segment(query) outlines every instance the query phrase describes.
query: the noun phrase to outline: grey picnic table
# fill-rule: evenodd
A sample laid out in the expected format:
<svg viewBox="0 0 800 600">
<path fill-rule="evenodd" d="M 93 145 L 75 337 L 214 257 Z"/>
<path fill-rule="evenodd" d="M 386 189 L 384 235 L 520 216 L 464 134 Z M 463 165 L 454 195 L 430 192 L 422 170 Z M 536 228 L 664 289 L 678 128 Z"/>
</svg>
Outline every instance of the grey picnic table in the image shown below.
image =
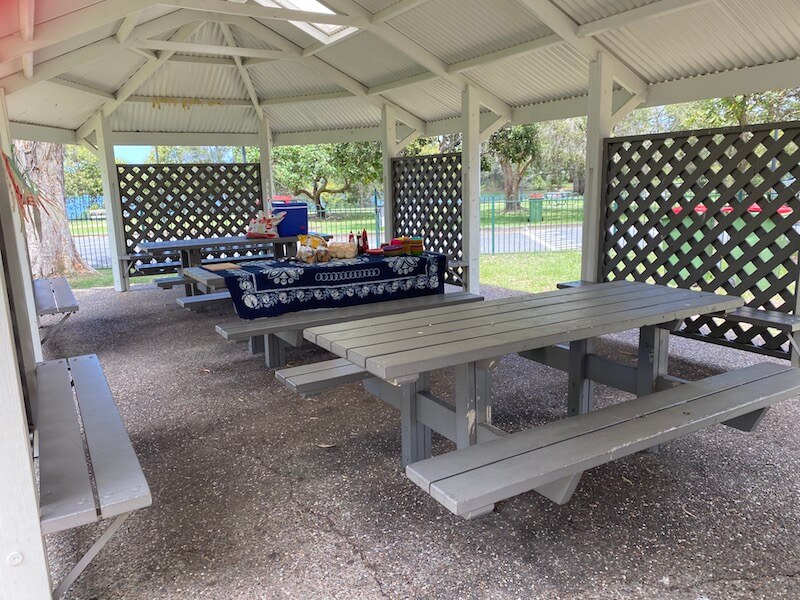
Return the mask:
<svg viewBox="0 0 800 600">
<path fill-rule="evenodd" d="M 372 378 L 364 380 L 369 390 L 385 400 L 398 395 L 407 400 L 421 393 L 446 412 L 436 411 L 442 418 L 446 436 L 461 448 L 498 436 L 491 422 L 491 371 L 500 356 L 515 353 L 534 359 L 539 348 L 556 356 L 549 361 L 569 372 L 568 408 L 571 415 L 589 411 L 591 392 L 590 375 L 619 388 L 644 394 L 655 390 L 658 378 L 665 375 L 669 327 L 692 315 L 727 312 L 744 304 L 741 298 L 620 280 L 582 288 L 564 289 L 530 295 L 524 295 L 449 308 L 428 310 L 306 329 L 305 338 L 362 369 Z M 631 329 L 641 329 L 638 367 L 628 367 L 591 353 L 588 341 L 595 337 Z M 430 456 L 430 429 L 421 424 L 409 400 L 400 401 L 409 405 L 401 410 L 404 465 Z M 427 378 L 432 370 L 455 367 L 454 410 L 445 402 L 430 395 Z M 557 350 L 561 344 L 570 344 L 568 349 Z"/>
</svg>

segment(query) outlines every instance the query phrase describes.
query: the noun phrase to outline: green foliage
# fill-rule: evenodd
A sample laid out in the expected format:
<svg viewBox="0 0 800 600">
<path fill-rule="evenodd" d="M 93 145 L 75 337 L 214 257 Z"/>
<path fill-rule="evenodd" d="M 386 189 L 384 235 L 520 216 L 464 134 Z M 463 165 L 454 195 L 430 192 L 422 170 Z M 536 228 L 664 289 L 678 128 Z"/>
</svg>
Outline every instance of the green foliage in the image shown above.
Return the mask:
<svg viewBox="0 0 800 600">
<path fill-rule="evenodd" d="M 65 195 L 69 197 L 85 195 L 94 196 L 103 196 L 102 181 L 99 159 L 89 150 L 83 146 L 73 145 L 64 145 L 64 177 Z"/>
<path fill-rule="evenodd" d="M 540 142 L 537 125 L 518 125 L 520 126 L 505 127 L 494 133 L 490 138 L 487 145 L 489 151 L 496 155 L 500 161 L 504 161 L 516 165 L 530 164 L 538 155 L 540 151 Z"/>
</svg>

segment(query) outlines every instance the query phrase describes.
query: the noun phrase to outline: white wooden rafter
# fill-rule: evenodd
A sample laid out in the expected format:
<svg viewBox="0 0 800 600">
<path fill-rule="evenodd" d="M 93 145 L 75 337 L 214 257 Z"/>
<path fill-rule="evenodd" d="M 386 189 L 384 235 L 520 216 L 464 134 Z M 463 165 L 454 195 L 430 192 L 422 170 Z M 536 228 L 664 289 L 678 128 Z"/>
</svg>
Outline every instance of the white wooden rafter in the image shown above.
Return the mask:
<svg viewBox="0 0 800 600">
<path fill-rule="evenodd" d="M 118 42 L 123 43 L 128 39 L 137 24 L 140 17 L 140 12 L 134 12 L 125 17 L 117 29 L 115 36 Z"/>
<path fill-rule="evenodd" d="M 4 59 L 21 58 L 24 54 L 36 51 L 68 40 L 102 26 L 126 19 L 131 15 L 152 7 L 159 6 L 182 8 L 211 15 L 215 14 L 232 15 L 269 20 L 306 22 L 355 27 L 365 24 L 359 19 L 339 14 L 332 14 L 247 4 L 230 3 L 224 0 L 104 0 L 39 24 L 36 29 L 36 34 L 30 41 L 25 41 L 20 35 L 12 34 L 0 38 L 0 55 Z"/>
<path fill-rule="evenodd" d="M 200 43 L 178 42 L 170 40 L 155 40 L 132 38 L 125 43 L 127 47 L 150 50 L 174 52 L 203 53 L 235 58 L 260 58 L 276 60 L 291 60 L 300 57 L 280 51 L 255 48 L 247 48 L 235 46 Z M 224 22 L 218 25 L 225 26 Z"/>
<path fill-rule="evenodd" d="M 425 123 L 422 119 L 383 96 L 369 96 L 367 87 L 345 72 L 333 66 L 316 56 L 302 57 L 302 47 L 288 40 L 262 24 L 252 19 L 237 19 L 234 24 L 256 36 L 260 37 L 273 46 L 288 53 L 294 53 L 300 56 L 301 62 L 331 82 L 354 95 L 365 99 L 382 110 L 384 105 L 389 105 L 395 109 L 399 119 L 411 127 L 424 132 L 425 128 Z"/>
<path fill-rule="evenodd" d="M 20 36 L 23 42 L 30 43 L 34 37 L 34 26 L 35 0 L 19 0 L 18 8 Z M 21 60 L 22 70 L 25 77 L 29 78 L 33 78 L 33 51 L 22 53 Z"/>
<path fill-rule="evenodd" d="M 578 27 L 576 37 L 581 38 L 595 36 L 610 30 L 623 28 L 645 20 L 663 16 L 711 2 L 717 0 L 658 0 L 649 4 L 629 10 L 624 11 L 608 17 L 587 23 Z"/>
<path fill-rule="evenodd" d="M 111 93 L 100 90 L 84 84 L 73 82 L 59 77 L 55 77 L 48 80 L 47 83 L 53 85 L 64 88 L 83 93 L 105 101 L 110 101 L 115 100 L 115 96 Z"/>
<path fill-rule="evenodd" d="M 238 56 L 233 56 L 238 72 L 245 88 L 249 96 L 257 116 L 260 121 L 264 121 L 264 113 L 259 100 L 258 96 L 251 79 L 247 71 L 243 66 L 242 59 Z M 224 23 L 217 23 L 228 45 L 233 47 L 237 45 L 232 33 L 228 25 Z"/>
<path fill-rule="evenodd" d="M 418 63 L 422 67 L 462 89 L 469 85 L 479 94 L 481 104 L 496 113 L 510 119 L 512 112 L 511 106 L 490 91 L 460 73 L 448 73 L 446 63 L 430 52 L 386 23 L 372 23 L 375 16 L 353 0 L 331 0 L 331 4 L 337 8 L 341 8 L 350 14 L 357 15 L 370 23 L 365 28 L 393 47 L 399 52 Z"/>
<path fill-rule="evenodd" d="M 116 92 L 114 100 L 106 102 L 97 113 L 88 119 L 77 131 L 78 139 L 84 138 L 97 127 L 99 116 L 107 118 L 114 112 L 159 69 L 163 66 L 174 52 L 164 51 L 157 58 L 146 61 Z M 202 23 L 191 22 L 184 25 L 171 37 L 171 41 L 180 42 L 186 41 L 195 33 Z"/>
<path fill-rule="evenodd" d="M 633 93 L 641 94 L 646 91 L 648 84 L 626 64 L 617 57 L 610 53 L 592 38 L 579 38 L 577 24 L 549 0 L 516 0 L 524 7 L 564 40 L 569 45 L 591 61 L 595 60 L 599 52 L 606 52 L 607 59 L 613 69 L 614 77 L 621 85 Z"/>
</svg>

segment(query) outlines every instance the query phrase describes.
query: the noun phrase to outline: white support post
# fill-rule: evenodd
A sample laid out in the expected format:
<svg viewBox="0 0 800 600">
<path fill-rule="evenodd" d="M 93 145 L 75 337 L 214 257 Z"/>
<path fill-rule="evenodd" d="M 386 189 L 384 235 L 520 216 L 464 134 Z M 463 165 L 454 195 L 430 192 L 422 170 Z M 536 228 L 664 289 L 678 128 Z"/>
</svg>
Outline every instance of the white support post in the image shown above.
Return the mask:
<svg viewBox="0 0 800 600">
<path fill-rule="evenodd" d="M 397 127 L 396 114 L 393 107 L 384 104 L 382 111 L 382 135 L 383 171 L 384 195 L 383 217 L 384 229 L 384 241 L 389 242 L 394 235 L 394 202 L 392 186 L 392 159 L 397 156 Z"/>
<path fill-rule="evenodd" d="M 261 177 L 262 201 L 267 198 L 272 199 L 275 194 L 273 170 L 272 169 L 272 148 L 273 142 L 271 129 L 266 113 L 259 121 L 259 144 L 260 156 L 259 160 Z"/>
<path fill-rule="evenodd" d="M 106 213 L 107 225 L 115 291 L 129 291 L 129 279 L 127 267 L 123 268 L 122 256 L 126 254 L 122 216 L 122 210 L 114 152 L 113 137 L 105 115 L 100 111 L 97 117 L 96 138 L 97 146 L 100 162 Z"/>
<path fill-rule="evenodd" d="M 611 135 L 612 123 L 613 76 L 613 65 L 603 52 L 599 52 L 595 60 L 590 64 L 589 99 L 587 130 L 586 183 L 585 189 L 582 240 L 582 256 L 581 279 L 588 281 L 599 281 L 600 237 L 600 227 L 602 202 L 603 158 L 603 139 Z"/>
<path fill-rule="evenodd" d="M 462 92 L 462 206 L 463 250 L 466 273 L 465 287 L 468 292 L 478 294 L 480 289 L 479 268 L 480 242 L 480 187 L 481 183 L 480 160 L 480 104 L 477 90 L 468 85 Z"/>
<path fill-rule="evenodd" d="M 0 274 L 0 389 L 4 390 L 0 396 L 0 504 L 1 525 L 0 530 L 0 589 L 5 597 L 22 600 L 51 598 L 46 552 L 40 526 L 38 501 L 35 487 L 34 472 L 16 348 L 6 278 Z M 4 176 L 0 172 L 0 203 L 7 204 L 11 201 Z M 0 254 L 0 273 L 8 273 Z"/>
<path fill-rule="evenodd" d="M 19 262 L 20 271 L 23 275 L 18 283 L 22 287 L 25 301 L 30 309 L 28 313 L 28 325 L 30 329 L 30 338 L 36 362 L 43 360 L 43 356 L 40 336 L 38 318 L 34 309 L 35 305 L 30 261 L 23 221 L 23 214 L 13 208 L 9 216 L 13 240 L 9 241 L 9 252 L 15 254 L 5 259 Z M 0 87 L 0 149 L 14 160 L 13 144 L 4 90 Z M 8 202 L 13 202 L 13 198 L 9 198 Z M 0 164 L 0 171 L 5 168 Z"/>
</svg>

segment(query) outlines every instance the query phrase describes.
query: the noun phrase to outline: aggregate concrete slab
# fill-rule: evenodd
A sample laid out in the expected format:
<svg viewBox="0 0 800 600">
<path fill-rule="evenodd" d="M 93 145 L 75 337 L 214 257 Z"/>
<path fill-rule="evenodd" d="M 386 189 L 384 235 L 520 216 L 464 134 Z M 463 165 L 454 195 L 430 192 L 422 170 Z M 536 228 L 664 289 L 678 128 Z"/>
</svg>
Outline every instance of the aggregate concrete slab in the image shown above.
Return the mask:
<svg viewBox="0 0 800 600">
<path fill-rule="evenodd" d="M 398 413 L 369 396 L 359 384 L 345 385 L 317 398 L 302 398 L 281 387 L 259 357 L 248 355 L 245 345 L 228 344 L 213 331 L 215 323 L 235 318 L 228 308 L 196 314 L 175 305 L 178 292 L 138 284 L 130 293 L 118 294 L 108 289 L 76 291 L 81 308 L 45 346 L 47 358 L 98 353 L 155 497 L 153 507 L 136 512 L 71 590 L 69 598 L 125 599 L 250 598 L 671 598 L 677 599 L 800 598 L 800 405 L 796 399 L 775 406 L 752 435 L 718 426 L 669 443 L 659 453 L 635 455 L 586 472 L 572 501 L 560 507 L 532 492 L 499 504 L 492 515 L 469 523 L 453 516 L 406 479 L 400 466 Z M 561 373 L 516 357 L 504 357 L 496 374 L 494 421 L 510 431 L 564 417 L 567 378 Z M 763 360 L 758 356 L 673 337 L 670 372 L 691 380 Z M 94 525 L 46 537 L 52 569 L 58 579 L 104 527 Z M 602 352 L 633 361 L 635 334 L 630 332 L 602 340 Z M 290 365 L 329 357 L 316 348 L 290 351 Z M 600 386 L 596 394 L 600 405 L 622 400 L 626 395 Z M 444 394 L 453 377 L 449 371 L 436 372 L 433 386 Z M 434 452 L 449 451 L 450 443 L 436 437 Z M 509 294 L 506 290 L 485 289 L 489 298 Z"/>
</svg>

